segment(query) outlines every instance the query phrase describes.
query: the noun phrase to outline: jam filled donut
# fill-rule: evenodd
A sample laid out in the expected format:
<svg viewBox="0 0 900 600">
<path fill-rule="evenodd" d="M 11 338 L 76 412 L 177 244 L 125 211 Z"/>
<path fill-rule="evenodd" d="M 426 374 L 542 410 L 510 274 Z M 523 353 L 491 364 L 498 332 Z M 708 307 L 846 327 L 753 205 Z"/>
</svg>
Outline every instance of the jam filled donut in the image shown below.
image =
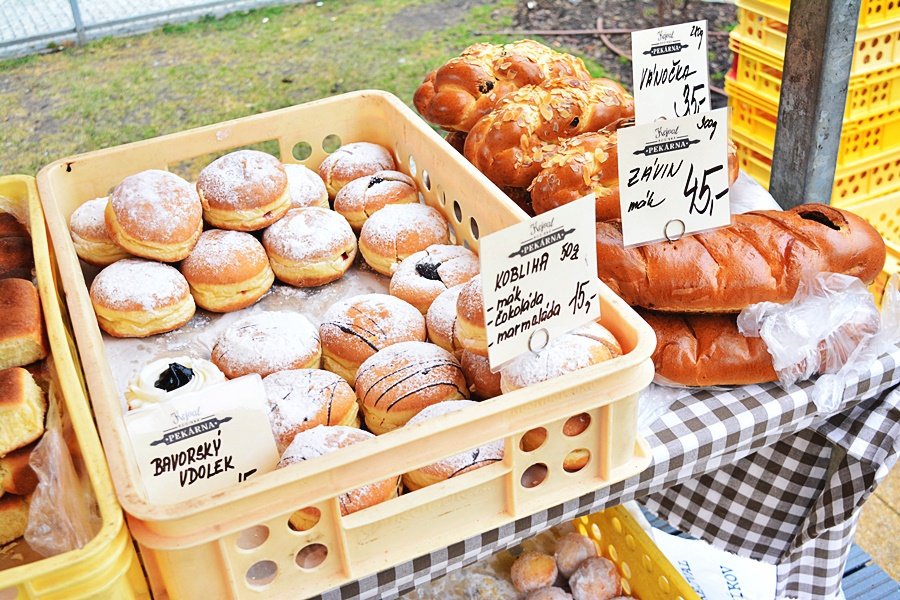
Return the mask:
<svg viewBox="0 0 900 600">
<path fill-rule="evenodd" d="M 491 372 L 488 358 L 466 350 L 462 350 L 460 362 L 472 396 L 480 400 L 492 398 L 502 394 L 500 383 L 501 376 L 499 372 L 495 373 Z"/>
<path fill-rule="evenodd" d="M 339 191 L 353 180 L 383 171 L 396 169 L 396 164 L 390 151 L 382 146 L 367 142 L 357 142 L 344 145 L 324 159 L 318 169 L 319 175 L 324 182 L 330 197 L 334 198 Z"/>
<path fill-rule="evenodd" d="M 222 156 L 205 167 L 199 175 L 196 186 L 202 203 L 204 219 L 212 226 L 222 229 L 245 231 L 253 231 L 265 228 L 281 218 L 291 206 L 291 195 L 284 167 L 274 156 L 254 150 L 240 150 Z"/>
<path fill-rule="evenodd" d="M 330 372 L 318 369 L 297 369 L 276 372 L 267 376 L 263 379 L 268 405 L 269 419 L 279 452 L 283 452 L 298 433 L 305 431 L 319 425 L 339 425 L 353 427 L 359 427 L 358 406 L 355 393 L 348 383 L 340 377 Z"/>
<path fill-rule="evenodd" d="M 319 330 L 323 353 L 323 368 L 339 375 L 352 384 L 355 382 L 357 370 L 361 363 L 378 351 L 398 342 L 425 340 L 425 323 L 421 314 L 413 307 L 400 299 L 384 294 L 366 294 L 346 299 L 332 306 L 325 314 Z"/>
<path fill-rule="evenodd" d="M 376 271 L 384 275 L 390 276 L 401 260 L 434 244 L 449 244 L 449 235 L 448 224 L 440 212 L 432 207 L 417 203 L 411 204 L 388 205 L 375 213 L 363 225 L 359 240 L 359 248 L 367 263 Z"/>
<path fill-rule="evenodd" d="M 234 322 L 219 337 L 212 350 L 211 360 L 231 379 L 251 373 L 257 373 L 264 377 L 274 372 L 292 369 L 319 368 L 321 356 L 321 349 L 317 329 L 305 316 L 292 312 L 270 312 L 256 313 Z"/>
<path fill-rule="evenodd" d="M 289 210 L 285 217 L 267 229 L 263 235 L 263 242 L 273 269 L 279 280 L 296 287 L 316 287 L 339 279 L 350 267 L 356 255 L 357 249 L 356 239 L 350 226 L 343 217 L 333 211 L 318 206 Z"/>
<path fill-rule="evenodd" d="M 456 336 L 457 300 L 464 285 L 458 285 L 448 289 L 439 295 L 431 304 L 426 314 L 426 324 L 429 341 L 437 345 L 458 357 L 463 350 Z"/>
<path fill-rule="evenodd" d="M 353 180 L 341 189 L 336 195 L 334 201 L 334 210 L 346 218 L 354 230 L 358 232 L 369 217 L 378 210 L 389 204 L 418 203 L 418 191 L 413 179 L 399 171 L 379 171 L 379 172 Z"/>
<path fill-rule="evenodd" d="M 483 301 L 482 283 L 480 275 L 473 278 L 463 286 L 457 301 L 457 321 L 456 332 L 458 340 L 462 348 L 476 354 L 486 357 L 488 356 Z"/>
<path fill-rule="evenodd" d="M 105 210 L 105 222 L 110 239 L 125 251 L 136 256 L 167 262 L 179 261 L 187 257 L 201 234 L 203 223 L 203 211 L 199 197 L 191 185 L 176 175 L 162 170 L 149 170 L 125 178 L 112 192 Z"/>
<path fill-rule="evenodd" d="M 498 440 L 441 460 L 437 462 L 404 474 L 402 478 L 407 489 L 411 491 L 419 489 L 499 461 L 503 460 L 503 440 Z M 427 407 L 413 417 L 407 422 L 406 426 L 410 426 L 427 420 L 431 418 L 457 411 L 477 405 L 476 402 L 464 400 L 440 402 Z"/>
<path fill-rule="evenodd" d="M 390 294 L 400 298 L 415 306 L 424 314 L 436 298 L 449 288 L 465 283 L 480 272 L 480 265 L 477 255 L 462 246 L 446 245 L 433 245 L 420 252 L 415 253 L 402 260 L 392 275 L 390 286 Z"/>
<path fill-rule="evenodd" d="M 569 584 L 574 600 L 610 600 L 622 594 L 622 587 L 621 578 L 613 562 L 603 557 L 593 557 L 584 560 L 573 574 L 569 580 Z"/>
<path fill-rule="evenodd" d="M 225 381 L 225 376 L 214 364 L 207 360 L 184 356 L 158 359 L 144 366 L 129 383 L 124 394 L 130 410 L 134 410 L 174 398 Z"/>
<path fill-rule="evenodd" d="M 70 218 L 70 232 L 77 255 L 85 262 L 94 266 L 103 267 L 129 256 L 129 254 L 111 240 L 106 227 L 105 214 L 108 198 L 104 197 L 90 200 L 75 209 Z"/>
<path fill-rule="evenodd" d="M 173 267 L 157 262 L 139 259 L 124 259 L 105 267 L 94 279 L 90 288 L 90 297 L 100 328 L 110 335 L 116 337 L 144 337 L 177 329 L 189 321 L 195 313 L 195 305 L 187 282 L 180 272 Z"/>
<path fill-rule="evenodd" d="M 291 199 L 291 208 L 303 208 L 313 206 L 330 209 L 328 194 L 323 181 L 316 172 L 303 165 L 284 163 L 283 167 L 287 176 L 289 192 Z"/>
<path fill-rule="evenodd" d="M 519 556 L 511 566 L 510 575 L 514 587 L 520 592 L 525 593 L 552 586 L 557 578 L 558 572 L 555 559 L 551 556 L 538 552 L 525 552 Z"/>
<path fill-rule="evenodd" d="M 401 342 L 379 351 L 360 365 L 356 380 L 356 391 L 368 429 L 378 435 L 402 426 L 423 409 L 440 401 L 468 399 L 468 391 L 460 365 L 450 353 L 435 345 L 422 342 Z"/>
<path fill-rule="evenodd" d="M 187 280 L 196 303 L 202 308 L 214 312 L 228 312 L 241 309 L 253 304 L 269 291 L 274 281 L 274 274 L 270 266 L 269 259 L 262 245 L 253 235 L 243 232 L 211 229 L 203 232 L 192 252 L 181 264 L 181 271 Z"/>
<path fill-rule="evenodd" d="M 366 440 L 375 438 L 373 434 L 362 430 L 344 426 L 324 426 L 320 425 L 297 434 L 291 443 L 283 452 L 277 468 L 283 468 L 290 465 L 313 459 Z M 339 495 L 341 514 L 345 516 L 387 500 L 397 495 L 399 478 L 393 478 L 375 483 Z M 302 510 L 291 515 L 290 522 L 296 530 L 305 531 L 318 521 L 318 516 Z"/>
</svg>

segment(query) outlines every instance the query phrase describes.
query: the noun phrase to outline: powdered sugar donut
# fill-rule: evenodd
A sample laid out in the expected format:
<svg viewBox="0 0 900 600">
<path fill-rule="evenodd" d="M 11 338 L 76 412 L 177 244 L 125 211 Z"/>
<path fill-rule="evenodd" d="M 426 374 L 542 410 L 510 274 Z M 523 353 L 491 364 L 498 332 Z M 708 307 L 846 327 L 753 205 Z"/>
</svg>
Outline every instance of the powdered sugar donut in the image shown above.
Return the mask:
<svg viewBox="0 0 900 600">
<path fill-rule="evenodd" d="M 415 306 L 424 314 L 436 298 L 449 288 L 465 283 L 480 272 L 479 258 L 471 251 L 461 246 L 447 245 L 432 245 L 422 251 L 414 253 L 401 261 L 392 275 L 390 286 L 390 294 L 400 298 Z"/>
<path fill-rule="evenodd" d="M 91 301 L 101 329 L 114 337 L 144 337 L 176 329 L 189 321 L 195 313 L 195 305 L 189 291 L 188 283 L 177 269 L 161 263 L 139 259 L 124 259 L 105 267 L 93 280 L 90 290 Z"/>
<path fill-rule="evenodd" d="M 434 244 L 449 244 L 449 232 L 447 222 L 438 210 L 426 205 L 416 203 L 410 204 L 389 205 L 376 212 L 363 225 L 359 240 L 360 251 L 368 264 L 379 273 L 390 276 L 401 260 Z"/>
<path fill-rule="evenodd" d="M 316 172 L 303 165 L 284 163 L 283 167 L 287 176 L 289 192 L 291 199 L 291 208 L 303 208 L 313 206 L 329 209 L 328 194 L 323 181 Z"/>
<path fill-rule="evenodd" d="M 487 336 L 485 325 L 482 284 L 480 274 L 467 282 L 461 291 L 457 301 L 457 324 L 456 331 L 458 340 L 463 349 L 482 356 L 487 357 Z"/>
<path fill-rule="evenodd" d="M 353 180 L 382 171 L 396 169 L 396 164 L 390 151 L 382 146 L 367 142 L 355 142 L 343 146 L 325 158 L 318 168 L 318 173 L 324 182 L 330 196 L 334 198 L 339 190 Z"/>
<path fill-rule="evenodd" d="M 378 210 L 389 204 L 402 204 L 418 202 L 418 191 L 413 179 L 399 171 L 380 171 L 371 175 L 355 179 L 342 188 L 336 195 L 334 201 L 334 210 L 344 216 L 355 231 L 359 231 L 367 219 Z"/>
<path fill-rule="evenodd" d="M 503 460 L 503 440 L 498 440 L 441 460 L 403 475 L 403 482 L 407 489 L 416 490 L 488 465 Z M 477 402 L 465 400 L 439 402 L 427 407 L 407 421 L 406 427 L 432 418 L 471 407 L 476 406 Z"/>
<path fill-rule="evenodd" d="M 70 218 L 70 232 L 76 252 L 81 259 L 91 265 L 104 267 L 130 255 L 112 241 L 106 228 L 105 215 L 105 210 L 108 203 L 107 197 L 90 200 L 75 209 Z"/>
<path fill-rule="evenodd" d="M 464 349 L 461 353 L 460 361 L 467 381 L 469 385 L 469 389 L 473 397 L 482 400 L 488 399 L 501 395 L 500 381 L 501 377 L 499 372 L 495 373 L 490 370 L 490 364 L 488 358 Z"/>
<path fill-rule="evenodd" d="M 292 369 L 318 368 L 321 356 L 321 348 L 316 328 L 304 315 L 291 312 L 269 312 L 252 314 L 231 324 L 218 338 L 212 350 L 211 360 L 230 379 L 255 372 L 264 377 L 274 372 Z"/>
<path fill-rule="evenodd" d="M 426 314 L 426 324 L 429 340 L 458 357 L 462 351 L 462 347 L 456 337 L 457 300 L 464 285 L 457 285 L 446 290 L 433 301 Z"/>
<path fill-rule="evenodd" d="M 292 205 L 287 176 L 281 163 L 274 156 L 254 150 L 240 150 L 225 155 L 215 160 L 202 170 L 197 181 L 197 188 L 203 208 L 203 217 L 212 226 L 223 229 L 243 231 L 255 231 L 270 225 L 282 217 Z"/>
<path fill-rule="evenodd" d="M 577 569 L 582 562 L 587 559 L 598 556 L 597 548 L 593 540 L 583 535 L 576 533 L 570 533 L 563 536 L 557 541 L 556 548 L 555 557 L 560 574 L 565 578 L 569 578 Z"/>
<path fill-rule="evenodd" d="M 525 599 L 526 600 L 573 600 L 572 595 L 561 588 L 555 587 L 546 587 L 529 592 Z"/>
<path fill-rule="evenodd" d="M 621 578 L 613 562 L 603 557 L 594 557 L 584 560 L 568 581 L 574 600 L 611 600 L 622 593 Z"/>
<path fill-rule="evenodd" d="M 106 227 L 111 240 L 126 251 L 136 256 L 168 262 L 183 260 L 190 252 L 202 231 L 202 208 L 199 197 L 189 183 L 174 174 L 159 170 L 148 170 L 125 178 L 113 191 L 105 210 Z"/>
<path fill-rule="evenodd" d="M 269 419 L 279 453 L 284 452 L 297 433 L 310 429 L 318 425 L 337 425 L 359 427 L 358 408 L 355 393 L 348 383 L 340 377 L 330 372 L 318 369 L 297 369 L 274 372 L 263 379 L 267 399 Z"/>
<path fill-rule="evenodd" d="M 539 552 L 525 552 L 519 556 L 513 564 L 510 571 L 510 577 L 515 588 L 522 593 L 529 592 L 554 585 L 558 574 L 556 562 L 553 557 Z"/>
<path fill-rule="evenodd" d="M 333 211 L 319 207 L 309 207 L 289 210 L 285 217 L 267 229 L 263 236 L 263 242 L 275 274 L 281 281 L 299 287 L 315 287 L 337 280 L 349 269 L 356 255 L 357 247 L 356 239 L 349 225 L 343 217 Z"/>
</svg>

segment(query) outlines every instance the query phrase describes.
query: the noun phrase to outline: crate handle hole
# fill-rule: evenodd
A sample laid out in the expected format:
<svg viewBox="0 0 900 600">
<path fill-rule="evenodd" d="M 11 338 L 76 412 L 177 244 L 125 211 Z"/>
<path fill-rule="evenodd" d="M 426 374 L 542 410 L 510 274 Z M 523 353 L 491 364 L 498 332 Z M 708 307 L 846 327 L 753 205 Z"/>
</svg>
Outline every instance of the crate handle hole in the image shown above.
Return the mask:
<svg viewBox="0 0 900 600">
<path fill-rule="evenodd" d="M 322 144 L 322 148 L 325 152 L 330 154 L 334 152 L 340 148 L 342 144 L 342 141 L 339 135 L 335 134 L 330 134 L 323 138 Z"/>
<path fill-rule="evenodd" d="M 240 532 L 236 540 L 237 547 L 242 550 L 251 550 L 256 548 L 265 543 L 269 536 L 269 529 L 264 525 L 256 525 Z"/>
<path fill-rule="evenodd" d="M 314 569 L 322 564 L 326 559 L 328 555 L 328 550 L 326 546 L 320 543 L 313 543 L 302 548 L 297 554 L 295 558 L 295 562 L 300 568 L 308 570 Z"/>
<path fill-rule="evenodd" d="M 296 160 L 300 161 L 304 161 L 308 159 L 312 154 L 312 146 L 308 142 L 302 141 L 295 144 L 292 149 L 292 155 Z"/>
<path fill-rule="evenodd" d="M 537 463 L 526 468 L 521 477 L 521 485 L 526 488 L 530 489 L 538 486 L 546 480 L 549 472 L 546 464 L 541 463 Z"/>
<path fill-rule="evenodd" d="M 457 223 L 462 223 L 462 218 L 463 218 L 461 205 L 455 200 L 453 204 L 454 215 Z"/>
<path fill-rule="evenodd" d="M 267 586 L 273 582 L 276 578 L 278 573 L 278 568 L 276 563 L 271 560 L 263 560 L 257 562 L 250 566 L 246 572 L 245 578 L 248 585 L 255 588 L 259 588 Z"/>
<path fill-rule="evenodd" d="M 427 170 L 423 169 L 422 176 L 423 185 L 427 191 L 431 191 L 431 183 L 430 176 Z"/>
<path fill-rule="evenodd" d="M 531 452 L 541 447 L 546 441 L 548 433 L 547 429 L 543 427 L 539 427 L 530 430 L 525 433 L 520 440 L 520 449 L 525 452 Z"/>
<path fill-rule="evenodd" d="M 310 530 L 317 525 L 321 517 L 321 511 L 314 507 L 306 507 L 292 514 L 287 524 L 291 530 L 301 532 Z"/>
<path fill-rule="evenodd" d="M 569 437 L 574 437 L 583 433 L 590 426 L 591 420 L 591 416 L 587 413 L 581 413 L 568 418 L 563 427 L 563 434 Z"/>
<path fill-rule="evenodd" d="M 470 230 L 474 239 L 478 241 L 480 234 L 479 226 L 477 221 L 474 217 L 470 217 L 469 222 Z"/>
<path fill-rule="evenodd" d="M 580 471 L 587 465 L 591 458 L 591 454 L 589 450 L 585 448 L 578 448 L 568 453 L 563 460 L 563 468 L 568 473 L 575 473 Z"/>
</svg>

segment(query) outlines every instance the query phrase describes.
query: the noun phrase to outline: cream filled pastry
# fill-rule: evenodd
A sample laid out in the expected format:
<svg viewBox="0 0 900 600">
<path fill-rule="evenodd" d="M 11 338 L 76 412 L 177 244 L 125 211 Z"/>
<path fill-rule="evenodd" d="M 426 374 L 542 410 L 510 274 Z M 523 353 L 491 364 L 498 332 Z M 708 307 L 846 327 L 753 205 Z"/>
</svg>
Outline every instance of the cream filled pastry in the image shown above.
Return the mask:
<svg viewBox="0 0 900 600">
<path fill-rule="evenodd" d="M 134 410 L 203 389 L 203 388 L 226 381 L 224 375 L 218 367 L 208 360 L 184 356 L 162 358 L 145 365 L 129 383 L 125 393 L 125 398 L 128 403 L 129 409 Z"/>
<path fill-rule="evenodd" d="M 75 209 L 70 218 L 70 232 L 76 252 L 82 260 L 92 265 L 104 267 L 130 255 L 112 241 L 106 227 L 105 214 L 108 198 L 104 197 L 90 200 Z"/>
</svg>

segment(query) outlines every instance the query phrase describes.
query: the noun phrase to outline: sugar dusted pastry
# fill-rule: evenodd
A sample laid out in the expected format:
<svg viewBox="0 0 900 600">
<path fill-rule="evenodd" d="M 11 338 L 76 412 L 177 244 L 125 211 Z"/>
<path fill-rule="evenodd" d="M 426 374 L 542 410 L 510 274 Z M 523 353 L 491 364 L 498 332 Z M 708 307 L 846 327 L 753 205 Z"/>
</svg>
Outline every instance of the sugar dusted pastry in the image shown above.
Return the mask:
<svg viewBox="0 0 900 600">
<path fill-rule="evenodd" d="M 112 241 L 106 227 L 105 214 L 108 198 L 104 197 L 87 201 L 74 210 L 70 218 L 70 233 L 76 252 L 81 259 L 91 265 L 102 267 L 129 256 L 127 252 Z"/>
<path fill-rule="evenodd" d="M 330 196 L 334 198 L 341 189 L 353 180 L 385 170 L 396 170 L 396 164 L 390 151 L 385 147 L 369 142 L 355 142 L 342 146 L 323 160 L 318 169 L 318 173 L 323 180 Z"/>
<path fill-rule="evenodd" d="M 539 552 L 525 552 L 518 557 L 511 567 L 510 576 L 513 584 L 517 590 L 523 593 L 529 592 L 553 585 L 557 578 L 558 573 L 556 563 L 553 557 Z"/>
<path fill-rule="evenodd" d="M 365 222 L 360 233 L 359 244 L 360 251 L 368 264 L 376 271 L 384 275 L 390 276 L 402 260 L 435 244 L 449 244 L 449 233 L 447 221 L 439 211 L 429 206 L 417 203 L 411 204 L 388 205 L 376 212 Z"/>
<path fill-rule="evenodd" d="M 388 204 L 405 204 L 418 202 L 418 190 L 413 179 L 399 171 L 379 171 L 379 172 L 353 180 L 341 189 L 334 198 L 334 210 L 344 216 L 355 231 L 359 231 L 370 216 Z"/>
<path fill-rule="evenodd" d="M 134 410 L 200 390 L 225 381 L 225 377 L 219 368 L 210 361 L 194 357 L 182 356 L 160 358 L 144 366 L 129 382 L 124 395 L 130 409 Z"/>
<path fill-rule="evenodd" d="M 291 200 L 291 208 L 303 208 L 311 206 L 317 206 L 326 209 L 330 208 L 328 194 L 323 181 L 316 172 L 303 165 L 284 163 L 283 167 L 288 179 L 288 184 Z"/>
<path fill-rule="evenodd" d="M 439 244 L 430 246 L 424 250 L 411 255 L 401 261 L 392 275 L 389 289 L 391 294 L 409 302 L 425 314 L 433 301 L 447 289 L 467 282 L 480 272 L 479 257 L 465 247 Z"/>
</svg>

